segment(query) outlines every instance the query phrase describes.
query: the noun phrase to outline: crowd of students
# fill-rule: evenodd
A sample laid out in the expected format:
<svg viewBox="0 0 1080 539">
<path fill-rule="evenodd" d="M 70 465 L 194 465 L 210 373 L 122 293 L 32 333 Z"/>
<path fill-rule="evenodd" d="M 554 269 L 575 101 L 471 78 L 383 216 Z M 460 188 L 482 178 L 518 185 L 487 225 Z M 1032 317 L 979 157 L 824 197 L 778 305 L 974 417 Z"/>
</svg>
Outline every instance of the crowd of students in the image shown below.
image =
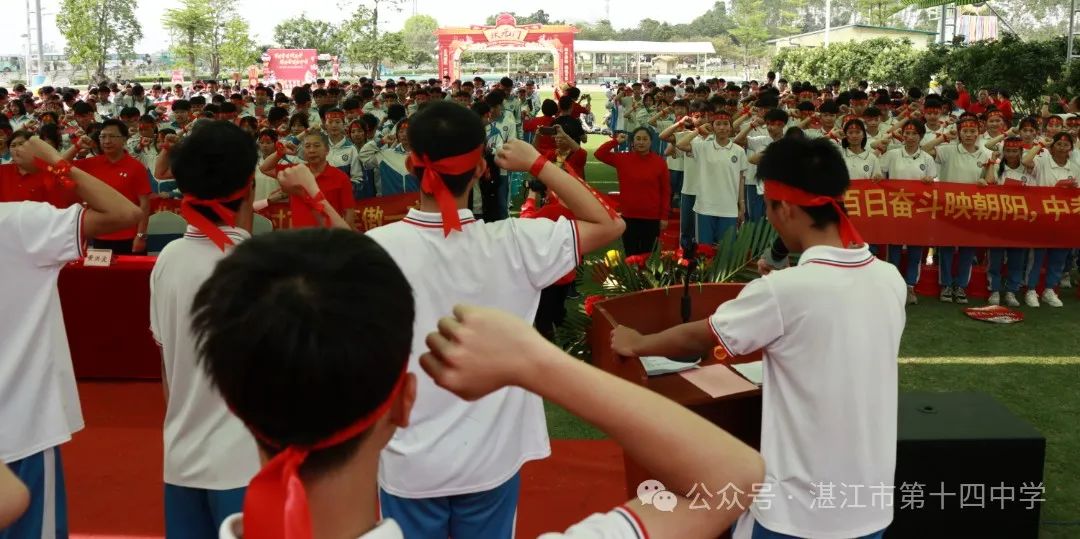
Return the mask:
<svg viewBox="0 0 1080 539">
<path fill-rule="evenodd" d="M 936 93 L 925 93 L 919 88 L 897 89 L 895 85 L 871 90 L 865 80 L 845 91 L 837 80 L 820 89 L 809 83 L 789 82 L 770 73 L 765 83 L 733 84 L 720 79 L 673 81 L 662 86 L 652 80 L 618 85 L 609 92 L 608 128 L 612 133 L 649 133 L 656 153 L 666 156 L 674 204 L 679 207 L 682 246 L 695 242 L 716 243 L 728 229 L 747 219 L 760 219 L 764 213 L 761 185 L 757 185 L 755 166 L 769 145 L 785 136 L 828 139 L 838 146 L 851 179 L 894 179 L 986 185 L 1075 186 L 1080 175 L 1080 151 L 1074 146 L 1080 124 L 1080 102 L 1060 103 L 1065 114 L 1050 114 L 1048 98 L 1039 115 L 1017 119 L 1007 92 L 980 88 L 974 100 L 962 82 Z M 1055 289 L 1072 286 L 1070 275 L 1076 259 L 1073 249 L 1026 249 L 1020 247 L 988 250 L 989 304 L 1021 305 L 1017 296 L 1024 287 L 1023 303 L 1030 307 L 1063 305 Z M 940 267 L 941 301 L 966 304 L 971 272 L 979 249 L 973 247 L 933 246 Z M 919 302 L 914 291 L 928 246 L 883 246 L 886 258 L 898 267 L 908 284 L 907 304 Z M 620 173 L 620 189 L 638 197 L 634 184 L 626 185 Z M 1046 279 L 1041 297 L 1036 290 L 1044 264 Z M 907 248 L 907 263 L 901 268 L 901 252 Z"/>
<path fill-rule="evenodd" d="M 31 510 L 8 531 L 21 538 L 63 527 L 63 491 L 58 447 L 83 425 L 55 285 L 61 265 L 81 255 L 83 239 L 119 252 L 143 251 L 149 196 L 179 196 L 188 233 L 162 250 L 151 276 L 151 331 L 162 349 L 167 405 L 165 424 L 165 524 L 168 537 L 436 537 L 512 537 L 522 464 L 550 454 L 541 396 L 563 405 L 604 429 L 683 501 L 671 514 L 639 500 L 584 520 L 565 537 L 713 537 L 739 519 L 738 537 L 820 536 L 879 537 L 892 518 L 892 507 L 814 512 L 804 486 L 820 480 L 858 484 L 891 483 L 895 458 L 896 358 L 912 284 L 873 257 L 838 205 L 851 177 L 1044 185 L 1076 177 L 1071 135 L 1054 116 L 1009 127 L 1001 110 L 986 106 L 982 116 L 952 112 L 959 101 L 907 91 L 824 88 L 781 80 L 735 87 L 720 80 L 637 83 L 615 89 L 607 113 L 612 137 L 595 154 L 619 174 L 621 215 L 584 181 L 590 100 L 572 85 L 561 86 L 550 101 L 507 78 L 488 88 L 483 80 L 318 82 L 285 95 L 266 85 L 227 94 L 213 81 L 190 88 L 96 88 L 84 98 L 72 89 L 0 92 L 9 111 L 29 110 L 3 124 L 0 173 L 0 251 L 16 272 L 0 281 L 8 317 L 0 318 L 0 341 L 8 367 L 0 371 L 1 419 L 0 456 L 31 489 Z M 762 260 L 766 275 L 709 318 L 651 336 L 620 327 L 611 342 L 622 354 L 683 356 L 720 346 L 733 355 L 763 348 L 766 357 L 764 463 L 756 452 L 683 408 L 570 359 L 522 322 L 551 333 L 548 291 L 566 286 L 584 255 L 622 236 L 628 252 L 651 250 L 674 204 L 681 209 L 681 242 L 715 242 L 745 219 L 768 218 L 780 234 L 780 248 L 804 253 L 797 267 L 784 269 L 776 256 Z M 359 235 L 352 232 L 356 199 L 419 190 L 421 203 L 402 220 Z M 250 238 L 251 214 L 268 200 L 288 198 L 297 230 Z M 687 493 L 700 482 L 735 485 L 742 494 L 740 509 L 691 512 Z M 961 247 L 955 275 L 942 256 L 943 300 L 963 302 L 973 252 Z M 991 260 L 1008 258 L 1004 300 L 1013 303 L 1025 250 L 991 250 Z M 509 189 L 517 180 L 529 187 L 521 218 L 509 219 Z M 1031 257 L 1063 270 L 1068 251 L 1048 250 Z M 770 492 L 767 503 L 739 516 L 762 487 Z M 824 432 L 833 443 L 825 448 L 799 442 Z M 860 381 L 831 392 L 835 372 Z M 811 300 L 824 293 L 844 306 L 838 310 Z M 786 357 L 814 358 L 796 368 L 779 367 Z M 1061 305 L 1049 285 L 1042 301 Z M 671 445 L 685 449 L 671 460 Z"/>
</svg>

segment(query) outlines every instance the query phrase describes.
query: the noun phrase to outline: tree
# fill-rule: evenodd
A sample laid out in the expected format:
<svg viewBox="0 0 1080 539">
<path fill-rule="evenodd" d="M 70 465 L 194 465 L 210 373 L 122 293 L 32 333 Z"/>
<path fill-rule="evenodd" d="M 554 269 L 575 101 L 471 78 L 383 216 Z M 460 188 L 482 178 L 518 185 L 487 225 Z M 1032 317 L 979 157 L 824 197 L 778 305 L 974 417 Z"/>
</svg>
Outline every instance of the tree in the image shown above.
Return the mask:
<svg viewBox="0 0 1080 539">
<path fill-rule="evenodd" d="M 214 24 L 209 15 L 209 0 L 185 0 L 181 8 L 166 10 L 162 20 L 163 27 L 168 30 L 171 35 L 173 43 L 170 49 L 176 59 L 175 64 L 180 66 L 189 67 L 193 72 L 198 69 L 199 59 L 204 55 L 204 37 Z"/>
<path fill-rule="evenodd" d="M 134 52 L 134 46 L 142 37 L 141 27 L 135 16 L 136 0 L 62 0 L 60 12 L 56 17 L 57 26 L 66 40 L 66 52 L 72 65 L 83 65 L 89 77 L 93 68 L 93 78 L 98 80 L 105 79 L 105 64 L 110 52 L 117 54 L 122 58 L 130 57 Z"/>
<path fill-rule="evenodd" d="M 732 20 L 735 26 L 728 32 L 742 50 L 743 66 L 749 66 L 752 55 L 757 54 L 762 45 L 769 35 L 769 31 L 765 25 L 766 14 L 763 0 L 732 0 L 733 10 Z"/>
<path fill-rule="evenodd" d="M 224 54 L 228 53 L 232 59 L 243 60 L 245 65 L 251 60 L 244 60 L 250 56 L 255 45 L 248 34 L 248 24 L 238 14 L 236 7 L 236 0 L 183 0 L 180 8 L 166 10 L 161 23 L 173 36 L 172 52 L 193 70 L 197 69 L 202 61 L 209 67 L 211 78 L 215 79 L 219 78 Z"/>
<path fill-rule="evenodd" d="M 855 9 L 869 24 L 879 26 L 887 26 L 888 21 L 892 16 L 906 7 L 906 2 L 903 0 L 855 0 Z"/>
<path fill-rule="evenodd" d="M 228 21 L 225 27 L 224 41 L 221 46 L 221 61 L 224 66 L 233 67 L 240 69 L 258 62 L 261 50 L 266 50 L 258 47 L 250 35 L 248 22 L 238 17 Z"/>
<path fill-rule="evenodd" d="M 554 21 L 550 19 L 550 15 L 546 13 L 543 9 L 541 9 L 528 15 L 518 15 L 514 12 L 510 12 L 519 25 L 532 24 L 552 24 L 556 25 L 565 24 L 565 21 L 557 20 Z M 485 24 L 489 26 L 495 25 L 497 14 L 494 14 L 487 17 Z"/>
<path fill-rule="evenodd" d="M 298 49 L 315 49 L 322 52 L 326 52 L 335 48 L 336 38 L 338 31 L 332 24 L 324 21 L 308 18 L 304 14 L 300 16 L 286 19 L 277 24 L 274 29 L 274 40 L 281 48 Z"/>
<path fill-rule="evenodd" d="M 409 64 L 413 67 L 432 61 L 434 51 L 437 45 L 437 39 L 435 34 L 438 29 L 438 22 L 433 17 L 426 15 L 414 15 L 405 21 L 402 33 L 404 37 Z"/>
<path fill-rule="evenodd" d="M 350 18 L 339 27 L 335 41 L 342 47 L 344 56 L 352 62 L 358 62 L 371 67 L 371 78 L 379 77 L 381 64 L 385 61 L 396 62 L 405 61 L 409 56 L 403 32 L 384 33 L 380 35 L 378 28 L 378 11 L 380 3 L 391 8 L 397 8 L 401 0 L 375 0 L 373 9 L 362 4 L 358 5 Z"/>
<path fill-rule="evenodd" d="M 616 39 L 616 33 L 609 20 L 604 19 L 594 23 L 584 23 L 579 26 L 579 31 L 575 39 L 605 41 Z"/>
</svg>

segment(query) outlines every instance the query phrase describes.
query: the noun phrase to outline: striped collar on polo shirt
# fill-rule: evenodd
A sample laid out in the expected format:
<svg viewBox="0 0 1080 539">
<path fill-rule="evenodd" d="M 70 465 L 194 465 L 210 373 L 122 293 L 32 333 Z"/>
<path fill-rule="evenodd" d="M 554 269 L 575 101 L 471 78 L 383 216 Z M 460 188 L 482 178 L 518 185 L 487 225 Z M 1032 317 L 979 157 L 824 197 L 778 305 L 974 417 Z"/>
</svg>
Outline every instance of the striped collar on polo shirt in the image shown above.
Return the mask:
<svg viewBox="0 0 1080 539">
<path fill-rule="evenodd" d="M 425 212 L 412 208 L 402 220 L 403 222 L 424 228 L 437 228 L 441 230 L 443 221 L 440 213 Z M 474 215 L 471 210 L 465 209 L 458 209 L 458 214 L 461 224 L 465 225 L 476 222 Z"/>
<path fill-rule="evenodd" d="M 250 238 L 251 236 L 248 231 L 238 227 L 222 226 L 218 228 L 223 231 L 235 244 Z M 209 240 L 207 236 L 194 226 L 188 225 L 183 237 L 186 239 L 192 239 Z"/>
<path fill-rule="evenodd" d="M 804 251 L 798 262 L 799 266 L 812 263 L 844 268 L 856 268 L 868 265 L 876 258 L 870 252 L 867 243 L 857 248 L 846 249 L 822 245 L 812 246 Z"/>
</svg>

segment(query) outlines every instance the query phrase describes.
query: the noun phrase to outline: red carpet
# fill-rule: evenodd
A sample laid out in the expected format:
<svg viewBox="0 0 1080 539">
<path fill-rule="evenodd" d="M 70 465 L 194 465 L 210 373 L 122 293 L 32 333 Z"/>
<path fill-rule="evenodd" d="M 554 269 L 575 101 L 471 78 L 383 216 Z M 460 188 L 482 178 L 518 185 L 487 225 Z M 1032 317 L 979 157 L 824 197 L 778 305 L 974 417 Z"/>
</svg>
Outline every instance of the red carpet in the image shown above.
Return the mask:
<svg viewBox="0 0 1080 539">
<path fill-rule="evenodd" d="M 161 428 L 164 414 L 164 396 L 157 382 L 83 382 L 78 385 L 87 427 L 62 448 L 68 493 L 70 529 L 74 538 L 122 538 L 161 537 L 163 533 Z M 522 473 L 522 490 L 517 532 L 519 537 L 532 538 L 546 531 L 561 530 L 592 512 L 603 511 L 626 500 L 623 482 L 622 451 L 611 441 L 555 440 L 552 458 L 526 465 Z"/>
</svg>

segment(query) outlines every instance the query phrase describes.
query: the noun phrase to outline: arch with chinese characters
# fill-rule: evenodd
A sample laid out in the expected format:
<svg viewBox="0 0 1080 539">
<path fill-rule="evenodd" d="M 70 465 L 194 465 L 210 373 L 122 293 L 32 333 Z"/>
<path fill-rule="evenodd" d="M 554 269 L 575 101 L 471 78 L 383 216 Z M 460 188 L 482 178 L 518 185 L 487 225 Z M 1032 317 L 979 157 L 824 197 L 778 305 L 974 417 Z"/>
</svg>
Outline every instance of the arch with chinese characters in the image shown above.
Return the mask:
<svg viewBox="0 0 1080 539">
<path fill-rule="evenodd" d="M 439 49 L 438 58 L 440 76 L 448 76 L 453 80 L 461 79 L 461 54 L 467 50 L 497 52 L 547 52 L 553 55 L 554 77 L 556 85 L 566 82 L 573 85 L 575 74 L 574 34 L 578 31 L 575 27 L 567 25 L 545 25 L 535 24 L 519 25 L 511 14 L 504 13 L 497 15 L 495 26 L 474 26 L 467 28 L 441 28 L 436 31 Z"/>
</svg>

